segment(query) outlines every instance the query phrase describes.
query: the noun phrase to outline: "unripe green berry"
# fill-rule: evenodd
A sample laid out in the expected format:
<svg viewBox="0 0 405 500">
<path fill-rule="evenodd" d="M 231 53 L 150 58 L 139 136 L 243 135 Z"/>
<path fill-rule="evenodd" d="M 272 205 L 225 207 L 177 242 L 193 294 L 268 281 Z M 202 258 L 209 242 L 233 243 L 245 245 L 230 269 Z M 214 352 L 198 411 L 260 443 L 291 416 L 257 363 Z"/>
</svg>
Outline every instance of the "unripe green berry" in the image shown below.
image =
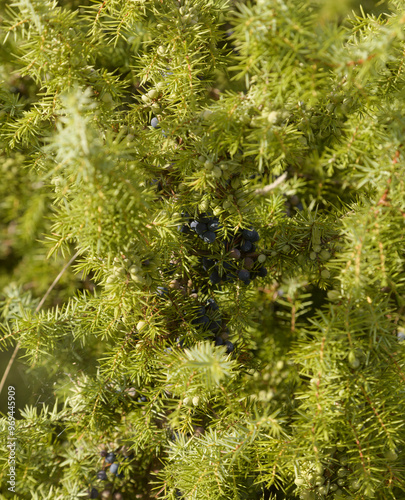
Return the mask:
<svg viewBox="0 0 405 500">
<path fill-rule="evenodd" d="M 156 88 L 160 91 L 162 90 L 166 87 L 166 83 L 164 82 L 159 82 L 156 84 Z"/>
<path fill-rule="evenodd" d="M 291 248 L 291 246 L 287 244 L 285 244 L 282 249 L 283 252 L 286 253 L 290 252 Z"/>
<path fill-rule="evenodd" d="M 302 486 L 305 482 L 306 481 L 302 478 L 300 477 L 295 479 L 295 484 L 298 486 Z"/>
<path fill-rule="evenodd" d="M 322 248 L 321 245 L 317 244 L 314 244 L 312 248 L 313 248 L 313 251 L 318 253 L 321 252 Z"/>
<path fill-rule="evenodd" d="M 147 94 L 149 98 L 154 99 L 157 97 L 158 97 L 158 91 L 156 89 L 152 89 L 150 90 L 149 90 Z"/>
<path fill-rule="evenodd" d="M 320 254 L 320 258 L 323 260 L 327 260 L 329 259 L 331 255 L 329 251 L 325 249 L 321 250 Z"/>
<path fill-rule="evenodd" d="M 355 490 L 353 491 L 357 491 L 361 486 L 361 485 L 360 481 L 356 480 L 352 480 L 354 481 L 351 481 L 350 485 L 350 489 Z"/>
<path fill-rule="evenodd" d="M 158 47 L 157 51 L 159 55 L 164 55 L 166 53 L 167 49 L 162 45 Z"/>
<path fill-rule="evenodd" d="M 208 160 L 207 159 L 204 163 L 204 166 L 207 170 L 211 170 L 215 167 L 214 166 L 213 162 L 212 162 Z"/>
<path fill-rule="evenodd" d="M 354 369 L 357 369 L 360 365 L 360 361 L 356 356 L 356 355 L 354 351 L 350 351 L 348 357 L 348 361 L 349 365 Z"/>
<path fill-rule="evenodd" d="M 340 298 L 340 294 L 339 291 L 335 290 L 329 290 L 327 293 L 328 299 L 332 301 L 335 301 L 339 299 Z"/>
<path fill-rule="evenodd" d="M 214 177 L 219 178 L 222 176 L 222 172 L 220 168 L 218 167 L 214 167 L 212 172 L 214 176 Z"/>
<path fill-rule="evenodd" d="M 338 478 L 337 483 L 339 486 L 344 486 L 346 482 L 345 481 L 344 479 L 339 479 Z"/>
<path fill-rule="evenodd" d="M 275 111 L 273 111 L 269 113 L 267 118 L 269 123 L 274 124 L 278 121 L 279 117 L 279 113 Z"/>
<path fill-rule="evenodd" d="M 323 269 L 321 272 L 321 276 L 323 279 L 327 279 L 330 278 L 330 273 L 327 269 Z"/>
<path fill-rule="evenodd" d="M 323 475 L 324 473 L 325 468 L 324 467 L 322 464 L 317 464 L 317 467 L 316 465 L 315 469 L 318 475 Z"/>
<path fill-rule="evenodd" d="M 265 256 L 267 255 L 261 254 L 260 254 L 257 259 L 257 260 L 259 263 L 263 263 L 265 262 L 267 257 Z"/>
<path fill-rule="evenodd" d="M 192 400 L 192 402 L 194 406 L 198 406 L 200 398 L 198 397 L 200 396 L 194 396 Z"/>
<path fill-rule="evenodd" d="M 237 177 L 236 177 L 231 180 L 231 185 L 233 189 L 238 189 L 241 185 L 240 179 Z"/>
<path fill-rule="evenodd" d="M 142 320 L 137 323 L 137 329 L 140 333 L 147 325 L 148 324 L 144 321 Z"/>
<path fill-rule="evenodd" d="M 314 251 L 310 253 L 309 256 L 311 260 L 315 260 L 317 257 L 317 255 Z"/>
<path fill-rule="evenodd" d="M 344 476 L 348 475 L 348 470 L 345 468 L 341 468 L 339 469 L 338 469 L 337 473 L 338 477 L 344 477 Z"/>
<path fill-rule="evenodd" d="M 318 489 L 318 493 L 323 496 L 327 495 L 328 491 L 328 488 L 325 486 L 320 486 Z"/>
</svg>

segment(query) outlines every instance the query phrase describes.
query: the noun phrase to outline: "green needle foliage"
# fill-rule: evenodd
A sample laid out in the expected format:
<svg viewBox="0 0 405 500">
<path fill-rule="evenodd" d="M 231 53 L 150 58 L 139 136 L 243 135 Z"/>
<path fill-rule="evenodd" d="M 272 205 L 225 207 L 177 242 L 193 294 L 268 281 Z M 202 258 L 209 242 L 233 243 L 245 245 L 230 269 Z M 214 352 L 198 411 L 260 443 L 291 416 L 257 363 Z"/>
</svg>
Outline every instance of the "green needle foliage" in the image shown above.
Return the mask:
<svg viewBox="0 0 405 500">
<path fill-rule="evenodd" d="M 0 104 L 0 224 L 1 348 L 19 347 L 32 377 L 39 376 L 53 386 L 44 404 L 30 404 L 18 410 L 15 488 L 8 484 L 7 414 L 1 417 L 0 497 L 6 499 L 114 499 L 269 500 L 401 499 L 405 497 L 405 183 L 405 8 L 400 0 L 359 9 L 353 2 L 286 0 L 231 1 L 227 0 L 17 0 L 0 2 Z M 41 308 L 38 301 L 74 254 L 77 258 L 57 282 Z"/>
</svg>

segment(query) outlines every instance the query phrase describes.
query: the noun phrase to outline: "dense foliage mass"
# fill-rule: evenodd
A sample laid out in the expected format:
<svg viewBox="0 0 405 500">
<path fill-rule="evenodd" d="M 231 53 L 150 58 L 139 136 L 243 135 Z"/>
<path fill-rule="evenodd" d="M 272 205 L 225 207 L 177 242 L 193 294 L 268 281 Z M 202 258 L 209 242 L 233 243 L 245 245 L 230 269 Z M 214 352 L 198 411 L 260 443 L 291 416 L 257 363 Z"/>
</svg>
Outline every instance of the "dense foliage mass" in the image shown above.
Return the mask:
<svg viewBox="0 0 405 500">
<path fill-rule="evenodd" d="M 1 346 L 23 353 L 33 377 L 37 374 L 52 387 L 44 403 L 20 408 L 16 429 L 16 482 L 10 489 L 6 414 L 1 420 L 0 498 L 37 499 L 292 499 L 399 499 L 405 497 L 405 354 L 404 345 L 405 269 L 404 265 L 405 179 L 405 10 L 400 0 L 380 5 L 381 14 L 353 13 L 348 20 L 330 17 L 331 2 L 268 0 L 229 2 L 225 0 L 102 0 L 88 1 L 18 0 L 0 3 L 1 144 L 0 223 Z M 7 398 L 7 380 L 0 397 Z"/>
</svg>

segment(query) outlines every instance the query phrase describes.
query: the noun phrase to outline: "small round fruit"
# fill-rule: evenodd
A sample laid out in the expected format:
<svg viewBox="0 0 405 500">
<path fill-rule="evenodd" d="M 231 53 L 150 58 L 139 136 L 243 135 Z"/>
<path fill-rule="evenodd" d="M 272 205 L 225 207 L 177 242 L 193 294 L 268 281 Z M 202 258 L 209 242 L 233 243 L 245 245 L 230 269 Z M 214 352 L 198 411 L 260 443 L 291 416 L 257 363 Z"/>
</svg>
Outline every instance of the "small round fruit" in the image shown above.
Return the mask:
<svg viewBox="0 0 405 500">
<path fill-rule="evenodd" d="M 233 248 L 230 252 L 229 254 L 231 258 L 238 260 L 241 256 L 241 254 L 239 250 L 235 248 Z"/>
<path fill-rule="evenodd" d="M 305 481 L 302 477 L 299 477 L 295 479 L 295 483 L 297 486 L 301 486 L 304 485 Z"/>
<path fill-rule="evenodd" d="M 330 273 L 327 269 L 323 269 L 321 272 L 321 276 L 323 279 L 327 279 L 330 278 Z"/>
<path fill-rule="evenodd" d="M 350 489 L 355 490 L 353 491 L 358 491 L 356 490 L 360 489 L 361 485 L 360 481 L 356 480 L 352 480 L 354 481 L 351 481 L 350 485 Z"/>
<path fill-rule="evenodd" d="M 111 490 L 107 489 L 106 489 L 101 492 L 101 498 L 104 500 L 108 500 L 112 498 L 112 494 Z"/>
<path fill-rule="evenodd" d="M 315 260 L 317 257 L 317 255 L 314 251 L 310 253 L 309 256 L 311 260 Z"/>
<path fill-rule="evenodd" d="M 326 496 L 328 492 L 328 488 L 327 487 L 322 485 L 318 489 L 318 493 L 323 496 Z"/>
<path fill-rule="evenodd" d="M 207 243 L 211 244 L 215 241 L 216 237 L 216 235 L 215 233 L 211 231 L 208 231 L 203 234 L 203 239 L 205 243 Z"/>
<path fill-rule="evenodd" d="M 97 473 L 97 479 L 104 481 L 107 480 L 107 475 L 105 471 L 103 470 L 102 470 Z"/>
<path fill-rule="evenodd" d="M 238 278 L 242 281 L 245 281 L 250 279 L 250 274 L 248 270 L 243 269 L 241 270 L 240 270 L 238 274 Z"/>
<path fill-rule="evenodd" d="M 317 464 L 316 468 L 315 468 L 318 475 L 323 475 L 324 473 L 325 468 L 324 467 L 322 464 Z"/>
<path fill-rule="evenodd" d="M 154 117 L 153 117 L 150 123 L 153 128 L 155 128 L 155 129 L 159 127 L 159 122 L 158 118 Z"/>
<path fill-rule="evenodd" d="M 192 400 L 192 402 L 194 406 L 198 406 L 199 404 L 200 399 L 199 396 L 194 396 Z"/>
<path fill-rule="evenodd" d="M 92 499 L 97 499 L 99 497 L 99 493 L 97 489 L 96 488 L 92 488 L 89 492 L 89 498 Z"/>
<path fill-rule="evenodd" d="M 252 258 L 246 257 L 244 260 L 244 264 L 243 264 L 245 269 L 249 270 L 253 268 L 254 264 L 254 260 Z"/>
<path fill-rule="evenodd" d="M 139 332 L 146 328 L 147 324 L 145 321 L 142 320 L 137 323 L 137 329 Z"/>
<path fill-rule="evenodd" d="M 313 251 L 318 253 L 321 252 L 322 248 L 321 246 L 322 245 L 317 244 L 313 245 Z"/>
<path fill-rule="evenodd" d="M 324 477 L 322 475 L 318 475 L 316 478 L 316 485 L 318 486 L 322 486 L 325 482 L 326 481 Z"/>
<path fill-rule="evenodd" d="M 220 168 L 218 167 L 214 167 L 212 171 L 212 172 L 214 176 L 214 177 L 219 178 L 222 176 L 222 172 Z"/>
<path fill-rule="evenodd" d="M 339 469 L 338 469 L 337 473 L 338 477 L 340 477 L 341 478 L 346 476 L 347 474 L 348 476 L 348 470 L 345 468 L 341 468 Z"/>
<path fill-rule="evenodd" d="M 325 249 L 321 250 L 321 251 L 319 255 L 322 260 L 327 260 L 329 259 L 331 255 L 329 251 Z"/>
<path fill-rule="evenodd" d="M 149 98 L 154 99 L 157 97 L 158 97 L 158 91 L 155 89 L 151 89 L 147 94 Z"/>
<path fill-rule="evenodd" d="M 227 340 L 226 342 L 225 340 L 226 351 L 228 355 L 230 353 L 233 352 L 234 348 L 234 344 L 231 342 Z"/>
<path fill-rule="evenodd" d="M 206 160 L 204 163 L 204 167 L 208 170 L 212 170 L 214 167 L 214 165 L 212 161 Z"/>
<path fill-rule="evenodd" d="M 119 465 L 118 463 L 115 463 L 111 464 L 111 465 L 109 469 L 110 473 L 114 474 L 115 475 L 119 474 L 118 473 Z"/>
<path fill-rule="evenodd" d="M 259 263 L 263 263 L 265 262 L 267 257 L 265 256 L 267 255 L 261 254 L 260 254 L 257 259 L 257 260 Z"/>
<path fill-rule="evenodd" d="M 354 351 L 350 351 L 348 357 L 348 361 L 349 365 L 354 369 L 357 369 L 360 365 L 360 361 L 356 356 L 356 355 Z"/>
<path fill-rule="evenodd" d="M 109 452 L 106 457 L 105 460 L 106 463 L 108 464 L 112 464 L 115 460 L 116 457 L 114 453 L 113 452 Z"/>
</svg>

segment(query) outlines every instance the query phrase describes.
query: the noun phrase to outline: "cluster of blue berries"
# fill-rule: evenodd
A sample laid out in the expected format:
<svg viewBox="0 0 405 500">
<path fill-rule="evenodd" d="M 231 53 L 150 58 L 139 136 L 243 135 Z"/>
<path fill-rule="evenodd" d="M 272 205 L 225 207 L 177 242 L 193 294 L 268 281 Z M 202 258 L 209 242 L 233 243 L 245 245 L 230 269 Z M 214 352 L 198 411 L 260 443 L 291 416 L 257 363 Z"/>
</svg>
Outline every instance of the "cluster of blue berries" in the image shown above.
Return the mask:
<svg viewBox="0 0 405 500">
<path fill-rule="evenodd" d="M 123 478 L 125 476 L 123 474 L 118 472 L 120 465 L 116 460 L 116 456 L 114 452 L 108 452 L 105 450 L 101 450 L 100 455 L 103 459 L 103 464 L 102 469 L 98 471 L 97 476 L 97 480 L 102 481 L 108 481 L 108 476 L 107 471 L 111 474 L 119 478 Z M 95 499 L 99 498 L 106 499 L 123 500 L 123 496 L 121 492 L 117 491 L 113 492 L 110 488 L 112 488 L 112 484 L 108 484 L 100 493 L 97 488 L 93 487 L 89 490 L 88 494 L 88 498 Z M 127 454 L 123 454 L 123 460 L 127 460 L 131 456 Z"/>
<path fill-rule="evenodd" d="M 234 349 L 233 343 L 227 340 L 230 330 L 226 328 L 223 332 L 221 316 L 219 312 L 219 307 L 213 298 L 209 298 L 204 305 L 196 305 L 194 309 L 196 316 L 191 323 L 204 331 L 209 331 L 215 339 L 215 345 L 225 345 L 228 353 L 232 352 Z"/>
<path fill-rule="evenodd" d="M 212 244 L 216 240 L 217 236 L 217 231 L 221 229 L 218 218 L 204 213 L 200 214 L 197 218 L 192 218 L 188 213 L 183 213 L 182 216 L 188 221 L 180 226 L 178 228 L 180 232 L 187 234 L 194 232 L 207 244 Z"/>
<path fill-rule="evenodd" d="M 233 236 L 229 236 L 222 242 L 229 253 L 230 260 L 222 261 L 222 262 L 205 257 L 201 258 L 201 263 L 204 270 L 210 273 L 209 278 L 212 285 L 217 285 L 223 282 L 232 282 L 238 279 L 248 286 L 252 280 L 258 277 L 265 277 L 267 274 L 267 270 L 263 265 L 266 259 L 264 254 L 257 254 L 255 244 L 260 238 L 258 232 L 252 229 L 245 229 L 243 230 L 238 230 Z"/>
</svg>

